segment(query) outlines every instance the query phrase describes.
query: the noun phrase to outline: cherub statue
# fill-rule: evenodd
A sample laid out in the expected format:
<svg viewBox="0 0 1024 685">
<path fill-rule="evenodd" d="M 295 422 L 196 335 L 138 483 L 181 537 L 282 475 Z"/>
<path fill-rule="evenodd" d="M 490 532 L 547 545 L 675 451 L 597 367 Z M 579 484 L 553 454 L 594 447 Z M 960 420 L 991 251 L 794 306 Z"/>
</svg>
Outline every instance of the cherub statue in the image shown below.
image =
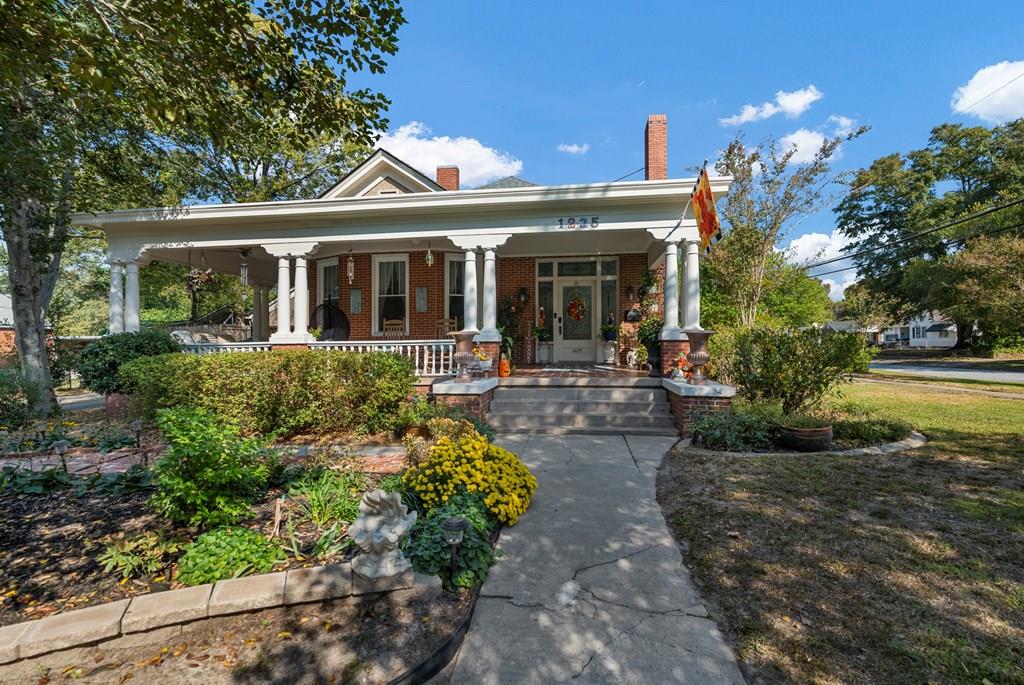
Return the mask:
<svg viewBox="0 0 1024 685">
<path fill-rule="evenodd" d="M 364 493 L 359 509 L 360 514 L 348 529 L 348 533 L 362 552 L 352 562 L 353 571 L 368 579 L 393 576 L 408 570 L 412 565 L 399 548 L 400 538 L 410 530 L 417 517 L 416 511 L 409 512 L 398 493 L 388 493 L 379 489 Z"/>
</svg>

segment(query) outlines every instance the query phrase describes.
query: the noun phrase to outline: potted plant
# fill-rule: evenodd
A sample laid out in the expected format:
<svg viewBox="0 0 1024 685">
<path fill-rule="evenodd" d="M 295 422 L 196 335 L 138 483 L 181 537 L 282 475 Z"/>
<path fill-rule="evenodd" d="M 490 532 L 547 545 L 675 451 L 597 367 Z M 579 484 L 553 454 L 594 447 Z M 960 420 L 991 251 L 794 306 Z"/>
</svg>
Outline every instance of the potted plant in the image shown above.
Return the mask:
<svg viewBox="0 0 1024 685">
<path fill-rule="evenodd" d="M 663 325 L 662 317 L 656 316 L 650 316 L 640 323 L 637 330 L 637 337 L 639 342 L 646 349 L 648 362 L 650 366 L 650 377 L 659 377 L 661 373 L 660 346 L 660 336 Z"/>
<path fill-rule="evenodd" d="M 477 364 L 481 371 L 489 371 L 492 367 L 493 361 L 478 345 L 473 348 L 472 354 L 477 363 Z"/>
<path fill-rule="evenodd" d="M 552 332 L 546 328 L 537 326 L 533 328 L 531 335 L 535 339 L 536 345 L 536 363 L 541 364 L 547 364 L 551 363 L 553 342 L 552 341 Z"/>
<path fill-rule="evenodd" d="M 831 420 L 809 414 L 788 414 L 781 419 L 779 429 L 780 439 L 785 446 L 799 451 L 813 452 L 827 450 L 831 445 L 833 438 L 833 431 Z"/>
<path fill-rule="evenodd" d="M 613 323 L 607 323 L 601 326 L 601 331 L 604 342 L 612 342 L 617 339 L 618 327 Z"/>
</svg>

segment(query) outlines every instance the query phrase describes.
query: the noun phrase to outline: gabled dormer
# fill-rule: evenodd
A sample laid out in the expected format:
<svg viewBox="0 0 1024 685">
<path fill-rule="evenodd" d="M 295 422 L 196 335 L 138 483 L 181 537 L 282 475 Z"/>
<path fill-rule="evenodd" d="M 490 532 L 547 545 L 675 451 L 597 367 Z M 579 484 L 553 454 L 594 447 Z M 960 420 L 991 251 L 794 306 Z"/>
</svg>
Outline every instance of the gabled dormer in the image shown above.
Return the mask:
<svg viewBox="0 0 1024 685">
<path fill-rule="evenodd" d="M 383 149 L 378 149 L 320 197 L 322 199 L 356 197 L 370 197 L 412 193 L 445 191 L 445 187 Z"/>
</svg>

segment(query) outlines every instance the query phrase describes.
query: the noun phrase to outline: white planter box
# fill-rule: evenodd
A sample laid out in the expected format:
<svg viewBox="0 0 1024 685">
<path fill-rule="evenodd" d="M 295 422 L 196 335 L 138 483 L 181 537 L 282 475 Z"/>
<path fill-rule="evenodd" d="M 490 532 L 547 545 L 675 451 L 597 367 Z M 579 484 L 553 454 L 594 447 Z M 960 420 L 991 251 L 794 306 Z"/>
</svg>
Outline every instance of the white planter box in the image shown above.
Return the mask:
<svg viewBox="0 0 1024 685">
<path fill-rule="evenodd" d="M 537 342 L 536 349 L 536 363 L 541 364 L 549 364 L 552 360 L 552 356 L 553 342 Z"/>
</svg>

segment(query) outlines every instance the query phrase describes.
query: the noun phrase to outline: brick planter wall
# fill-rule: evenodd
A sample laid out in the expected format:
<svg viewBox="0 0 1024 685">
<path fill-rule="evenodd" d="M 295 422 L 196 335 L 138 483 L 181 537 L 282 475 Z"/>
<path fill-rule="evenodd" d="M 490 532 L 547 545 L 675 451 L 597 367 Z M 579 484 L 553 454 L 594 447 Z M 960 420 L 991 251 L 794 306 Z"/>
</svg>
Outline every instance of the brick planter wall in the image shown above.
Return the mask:
<svg viewBox="0 0 1024 685">
<path fill-rule="evenodd" d="M 694 424 L 705 417 L 731 409 L 732 397 L 682 396 L 669 392 L 668 395 L 672 413 L 677 429 L 682 437 L 687 438 L 691 437 Z"/>
<path fill-rule="evenodd" d="M 494 393 L 494 389 L 489 389 L 478 395 L 435 395 L 436 402 L 444 404 L 451 407 L 458 407 L 482 420 L 486 418 Z"/>
</svg>

